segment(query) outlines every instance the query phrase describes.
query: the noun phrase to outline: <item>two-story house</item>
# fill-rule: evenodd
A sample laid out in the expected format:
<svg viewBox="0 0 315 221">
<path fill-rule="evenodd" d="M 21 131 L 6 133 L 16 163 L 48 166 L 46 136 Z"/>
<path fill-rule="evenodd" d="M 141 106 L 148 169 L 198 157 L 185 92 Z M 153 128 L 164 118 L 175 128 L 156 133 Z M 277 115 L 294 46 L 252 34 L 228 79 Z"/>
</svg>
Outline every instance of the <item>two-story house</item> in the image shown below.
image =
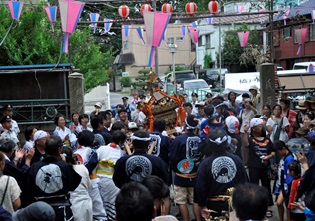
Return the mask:
<svg viewBox="0 0 315 221">
<path fill-rule="evenodd" d="M 165 39 L 161 43 L 160 47 L 158 47 L 158 56 L 159 74 L 165 73 L 170 70 L 173 64 L 171 51 L 168 44 L 176 44 L 175 61 L 175 66 L 183 66 L 188 67 L 195 62 L 196 55 L 195 50 L 195 46 L 190 39 L 187 34 L 183 37 L 181 30 L 181 26 L 189 26 L 189 24 L 169 24 L 166 30 Z M 131 78 L 138 76 L 138 71 L 145 68 L 149 68 L 148 65 L 148 61 L 150 53 L 150 45 L 144 44 L 134 30 L 140 26 L 145 26 L 143 25 L 131 25 L 128 40 L 122 43 L 123 47 L 121 54 L 117 57 L 116 62 L 120 64 L 122 68 L 123 72 L 128 72 Z M 143 34 L 145 43 L 146 41 L 146 35 L 144 30 Z"/>
<path fill-rule="evenodd" d="M 273 27 L 274 51 L 274 55 L 275 63 L 279 64 L 283 67 L 288 70 L 292 69 L 294 63 L 299 62 L 315 61 L 315 25 L 312 19 L 311 13 L 315 10 L 315 0 L 310 0 L 290 9 L 290 12 L 287 17 L 285 22 L 284 19 L 285 19 L 283 15 L 277 16 L 274 17 Z M 294 30 L 300 28 L 307 28 L 307 32 L 306 41 L 302 48 L 301 52 L 299 54 L 297 53 L 299 46 Z"/>
</svg>

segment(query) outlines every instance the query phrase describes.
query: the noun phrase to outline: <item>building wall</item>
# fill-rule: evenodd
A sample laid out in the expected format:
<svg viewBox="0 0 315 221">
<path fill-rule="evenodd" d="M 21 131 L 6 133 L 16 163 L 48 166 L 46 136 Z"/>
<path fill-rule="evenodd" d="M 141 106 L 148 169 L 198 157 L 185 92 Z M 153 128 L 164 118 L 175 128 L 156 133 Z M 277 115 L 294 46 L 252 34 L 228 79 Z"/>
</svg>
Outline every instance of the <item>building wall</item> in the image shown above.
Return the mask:
<svg viewBox="0 0 315 221">
<path fill-rule="evenodd" d="M 287 23 L 287 25 L 280 28 L 274 30 L 274 53 L 275 63 L 279 64 L 284 68 L 288 70 L 292 69 L 294 63 L 298 62 L 309 61 L 315 61 L 315 24 L 305 23 L 301 22 L 300 24 L 295 24 Z M 294 29 L 300 27 L 307 28 L 307 35 L 305 44 L 304 44 L 301 52 L 298 56 L 297 53 L 299 46 L 298 42 L 294 42 Z M 290 31 L 291 37 L 286 37 L 283 30 L 287 27 Z"/>
<path fill-rule="evenodd" d="M 125 71 L 129 72 L 129 76 L 133 78 L 138 76 L 138 71 L 144 68 L 148 68 L 148 61 L 150 50 L 149 46 L 142 43 L 142 42 L 134 30 L 136 28 L 140 26 L 131 26 L 128 43 L 125 46 L 122 53 L 133 53 L 135 58 L 135 63 L 129 65 L 125 65 Z M 177 49 L 175 55 L 175 66 L 189 66 L 194 62 L 197 54 L 193 51 L 191 49 L 192 44 L 190 39 L 187 34 L 183 42 L 178 39 L 182 37 L 180 27 L 183 25 L 188 25 L 186 24 L 169 24 L 166 33 L 166 39 L 174 38 Z M 166 42 L 163 40 L 158 50 L 159 74 L 166 73 L 164 72 L 169 71 L 172 66 L 172 56 Z"/>
</svg>

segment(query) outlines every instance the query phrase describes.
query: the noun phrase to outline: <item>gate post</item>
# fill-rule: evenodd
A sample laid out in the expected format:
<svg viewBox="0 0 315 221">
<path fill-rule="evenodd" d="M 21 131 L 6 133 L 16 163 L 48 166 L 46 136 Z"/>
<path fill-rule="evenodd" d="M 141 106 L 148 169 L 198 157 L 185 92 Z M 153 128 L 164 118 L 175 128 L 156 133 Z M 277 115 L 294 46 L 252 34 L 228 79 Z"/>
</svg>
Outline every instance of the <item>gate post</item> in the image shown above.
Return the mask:
<svg viewBox="0 0 315 221">
<path fill-rule="evenodd" d="M 84 79 L 83 74 L 76 72 L 74 73 L 73 73 L 68 76 L 69 82 L 69 88 L 70 104 L 70 108 L 71 114 L 75 112 L 79 112 L 77 113 L 82 114 L 84 113 Z"/>
<path fill-rule="evenodd" d="M 268 104 L 272 107 L 271 108 L 276 104 L 276 99 L 275 93 L 276 95 L 275 86 L 275 65 L 272 63 L 265 63 L 261 65 L 260 74 L 260 103 L 261 103 L 260 107 L 262 108 L 263 105 Z M 262 110 L 258 110 L 261 112 L 262 112 Z"/>
</svg>

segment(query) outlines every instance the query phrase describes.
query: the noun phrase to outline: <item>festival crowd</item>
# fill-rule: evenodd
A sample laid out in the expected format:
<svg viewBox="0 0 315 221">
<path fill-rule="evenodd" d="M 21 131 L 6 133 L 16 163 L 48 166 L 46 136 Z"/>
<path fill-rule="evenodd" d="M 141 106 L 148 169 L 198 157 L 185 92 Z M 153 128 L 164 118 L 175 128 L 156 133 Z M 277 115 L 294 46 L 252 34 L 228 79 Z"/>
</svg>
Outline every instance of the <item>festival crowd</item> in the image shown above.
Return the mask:
<svg viewBox="0 0 315 221">
<path fill-rule="evenodd" d="M 28 126 L 24 132 L 26 142 L 19 142 L 20 132 L 18 123 L 14 119 L 13 108 L 10 104 L 3 107 L 0 122 L 0 220 L 29 221 L 37 220 L 56 221 L 103 221 L 107 220 L 130 221 L 171 220 L 190 221 L 189 207 L 191 207 L 196 221 L 210 220 L 264 220 L 273 216 L 271 207 L 276 204 L 280 221 L 287 220 L 298 221 L 315 220 L 315 97 L 310 96 L 293 107 L 289 99 L 281 99 L 279 104 L 273 106 L 262 104 L 257 86 L 253 85 L 249 88 L 249 92 L 241 95 L 242 101 L 238 102 L 236 93 L 232 91 L 225 96 L 208 93 L 201 99 L 197 93 L 181 95 L 186 116 L 183 127 L 170 128 L 164 118 L 147 118 L 141 107 L 148 102 L 154 102 L 155 97 L 148 92 L 144 95 L 135 94 L 130 102 L 127 96 L 112 110 L 103 110 L 101 101 L 95 104 L 95 109 L 90 115 L 73 113 L 70 122 L 62 115 L 58 114 L 54 119 L 55 129 L 52 133 L 40 129 L 34 125 Z M 172 206 L 178 206 L 178 214 L 173 216 L 169 215 Z M 148 121 L 153 121 L 153 131 L 148 131 Z M 167 97 L 167 102 L 173 101 Z"/>
</svg>

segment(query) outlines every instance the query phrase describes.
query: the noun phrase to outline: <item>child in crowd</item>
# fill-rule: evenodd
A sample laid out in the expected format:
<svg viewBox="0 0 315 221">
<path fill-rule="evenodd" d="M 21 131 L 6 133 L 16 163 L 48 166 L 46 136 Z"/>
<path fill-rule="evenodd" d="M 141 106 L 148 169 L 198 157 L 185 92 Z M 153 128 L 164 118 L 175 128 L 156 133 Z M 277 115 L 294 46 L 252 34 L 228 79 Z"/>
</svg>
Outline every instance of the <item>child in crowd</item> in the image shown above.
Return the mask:
<svg viewBox="0 0 315 221">
<path fill-rule="evenodd" d="M 297 190 L 301 180 L 301 167 L 299 162 L 298 161 L 294 161 L 290 163 L 288 168 L 289 172 L 289 173 L 293 179 L 290 185 L 291 186 L 290 191 L 288 202 L 288 208 L 290 212 L 290 217 L 291 221 L 302 221 L 306 220 L 306 218 L 304 212 L 304 207 L 302 206 L 302 202 L 301 198 L 298 198 L 297 194 Z"/>
</svg>

